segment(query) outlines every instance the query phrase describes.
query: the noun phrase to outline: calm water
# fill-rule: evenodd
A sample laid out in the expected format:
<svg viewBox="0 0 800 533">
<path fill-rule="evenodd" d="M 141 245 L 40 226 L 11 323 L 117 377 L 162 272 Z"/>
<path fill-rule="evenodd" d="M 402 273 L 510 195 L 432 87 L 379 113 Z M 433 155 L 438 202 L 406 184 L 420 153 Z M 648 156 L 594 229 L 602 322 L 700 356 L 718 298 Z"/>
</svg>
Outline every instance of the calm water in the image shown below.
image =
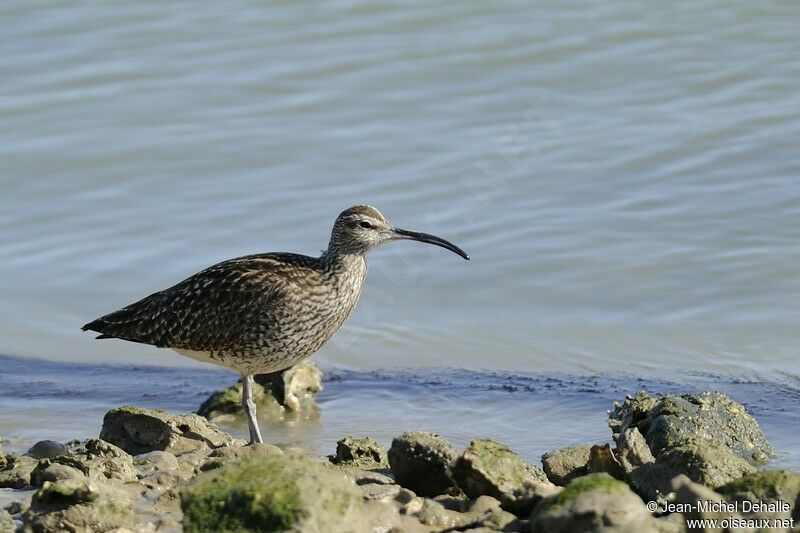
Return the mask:
<svg viewBox="0 0 800 533">
<path fill-rule="evenodd" d="M 771 466 L 800 469 L 800 445 L 797 441 L 797 427 L 800 422 L 800 393 L 785 383 L 741 380 L 713 374 L 683 374 L 674 380 L 637 378 L 628 374 L 613 376 L 584 376 L 559 373 L 541 374 L 432 369 L 395 372 L 328 369 L 324 390 L 319 394 L 317 412 L 286 416 L 283 420 L 262 419 L 262 430 L 267 441 L 285 445 L 298 444 L 318 454 L 333 454 L 337 440 L 346 435 L 371 435 L 387 446 L 404 430 L 425 430 L 439 432 L 463 449 L 475 436 L 494 438 L 505 443 L 536 464 L 544 452 L 571 444 L 612 442 L 605 411 L 628 392 L 643 389 L 656 393 L 680 393 L 712 389 L 723 391 L 744 404 L 757 419 L 777 452 Z M 126 403 L 191 413 L 213 391 L 235 382 L 236 376 L 217 370 L 34 361 L 22 358 L 0 357 L 5 372 L 0 375 L 0 430 L 4 430 L 5 449 L 22 453 L 34 442 L 45 437 L 61 441 L 97 436 L 107 410 Z M 242 438 L 247 438 L 247 426 L 242 420 L 236 425 L 224 425 L 224 429 Z"/>
<path fill-rule="evenodd" d="M 80 325 L 227 257 L 268 250 L 317 253 L 325 244 L 336 213 L 353 203 L 373 203 L 399 226 L 440 234 L 467 249 L 473 261 L 416 243 L 401 243 L 375 251 L 361 304 L 344 329 L 316 357 L 325 367 L 358 370 L 428 366 L 540 373 L 628 375 L 678 380 L 697 372 L 761 382 L 768 402 L 774 381 L 794 392 L 800 389 L 800 42 L 797 36 L 800 4 L 791 1 L 733 2 L 702 0 L 689 4 L 507 1 L 488 3 L 412 2 L 197 2 L 125 1 L 102 3 L 6 0 L 0 11 L 0 353 L 66 362 L 197 366 L 173 353 L 120 342 L 93 342 Z M 347 389 L 335 389 L 337 401 L 347 401 Z"/>
</svg>

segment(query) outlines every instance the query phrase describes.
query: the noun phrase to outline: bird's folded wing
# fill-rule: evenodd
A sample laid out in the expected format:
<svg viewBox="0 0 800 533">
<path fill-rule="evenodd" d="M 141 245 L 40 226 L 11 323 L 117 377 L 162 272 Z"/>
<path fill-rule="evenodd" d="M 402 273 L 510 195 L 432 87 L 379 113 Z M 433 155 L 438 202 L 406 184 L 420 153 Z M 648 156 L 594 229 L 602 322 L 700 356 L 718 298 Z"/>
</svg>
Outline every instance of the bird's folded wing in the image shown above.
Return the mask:
<svg viewBox="0 0 800 533">
<path fill-rule="evenodd" d="M 83 329 L 100 333 L 99 338 L 117 338 L 164 347 L 198 350 L 224 350 L 234 348 L 248 336 L 269 328 L 269 308 L 286 293 L 286 288 L 279 274 L 281 262 L 268 257 L 251 256 L 227 261 L 210 267 L 165 290 L 154 293 L 141 300 L 86 324 Z"/>
</svg>

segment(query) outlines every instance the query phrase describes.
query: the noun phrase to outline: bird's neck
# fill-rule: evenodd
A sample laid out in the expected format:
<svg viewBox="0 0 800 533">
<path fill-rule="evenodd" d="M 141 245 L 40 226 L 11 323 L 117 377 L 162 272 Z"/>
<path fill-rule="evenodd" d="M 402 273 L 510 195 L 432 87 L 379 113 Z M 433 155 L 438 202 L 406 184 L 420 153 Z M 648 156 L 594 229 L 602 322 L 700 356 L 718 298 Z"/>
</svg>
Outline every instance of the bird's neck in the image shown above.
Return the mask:
<svg viewBox="0 0 800 533">
<path fill-rule="evenodd" d="M 325 269 L 333 273 L 340 272 L 355 272 L 366 271 L 366 259 L 364 253 L 349 253 L 329 248 L 328 250 L 323 253 L 320 259 Z"/>
</svg>

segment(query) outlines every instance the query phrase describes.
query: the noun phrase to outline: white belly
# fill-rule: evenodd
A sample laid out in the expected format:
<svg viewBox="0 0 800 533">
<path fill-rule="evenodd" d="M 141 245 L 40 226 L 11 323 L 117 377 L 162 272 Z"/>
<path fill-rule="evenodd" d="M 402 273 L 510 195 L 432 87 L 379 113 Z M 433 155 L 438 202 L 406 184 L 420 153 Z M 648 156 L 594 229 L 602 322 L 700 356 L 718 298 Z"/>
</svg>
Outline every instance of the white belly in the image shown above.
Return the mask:
<svg viewBox="0 0 800 533">
<path fill-rule="evenodd" d="M 210 363 L 228 368 L 233 368 L 229 363 L 229 362 L 222 354 L 205 351 L 189 350 L 187 349 L 173 348 L 174 351 L 181 355 L 203 362 Z"/>
</svg>

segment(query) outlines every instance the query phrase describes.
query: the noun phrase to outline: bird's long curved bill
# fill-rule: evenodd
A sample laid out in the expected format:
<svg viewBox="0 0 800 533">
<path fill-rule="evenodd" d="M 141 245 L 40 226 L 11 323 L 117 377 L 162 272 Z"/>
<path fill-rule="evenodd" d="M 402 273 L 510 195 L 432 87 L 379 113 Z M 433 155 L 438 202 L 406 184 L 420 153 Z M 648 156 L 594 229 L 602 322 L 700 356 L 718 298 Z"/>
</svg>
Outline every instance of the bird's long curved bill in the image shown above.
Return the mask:
<svg viewBox="0 0 800 533">
<path fill-rule="evenodd" d="M 469 255 L 460 248 L 447 240 L 441 238 L 430 234 L 406 230 L 397 228 L 393 228 L 393 232 L 398 239 L 407 239 L 435 245 L 449 250 L 457 254 L 466 260 L 470 260 Z"/>
</svg>

